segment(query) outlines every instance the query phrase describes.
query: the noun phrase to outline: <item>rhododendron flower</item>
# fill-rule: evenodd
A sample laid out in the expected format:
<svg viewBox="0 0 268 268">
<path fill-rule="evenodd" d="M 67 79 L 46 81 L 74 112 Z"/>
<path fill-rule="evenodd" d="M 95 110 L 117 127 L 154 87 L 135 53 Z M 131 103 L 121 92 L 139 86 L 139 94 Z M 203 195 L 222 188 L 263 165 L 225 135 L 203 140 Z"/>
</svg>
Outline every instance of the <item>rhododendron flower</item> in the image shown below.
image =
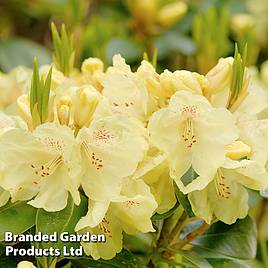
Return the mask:
<svg viewBox="0 0 268 268">
<path fill-rule="evenodd" d="M 150 186 L 150 190 L 158 204 L 156 212 L 160 214 L 164 213 L 168 211 L 175 205 L 177 200 L 175 194 L 172 177 L 170 179 L 168 164 L 165 156 L 156 153 L 153 147 L 142 162 L 141 162 L 133 176 L 134 179 L 143 179 L 146 184 Z"/>
<path fill-rule="evenodd" d="M 157 204 L 153 196 L 150 192 L 150 188 L 141 180 L 125 179 L 122 188 L 120 195 L 118 198 L 117 202 L 108 203 L 106 202 L 95 202 L 89 199 L 89 209 L 88 214 L 79 221 L 75 229 L 81 233 L 88 232 L 96 234 L 104 234 L 106 237 L 106 243 L 88 243 L 82 242 L 83 247 L 86 254 L 90 255 L 95 259 L 103 258 L 104 259 L 112 259 L 116 254 L 122 250 L 123 237 L 122 232 L 123 231 L 129 234 L 135 234 L 139 232 L 155 232 L 151 222 L 151 217 L 157 207 Z"/>
<path fill-rule="evenodd" d="M 81 129 L 77 137 L 78 141 L 81 146 L 83 171 L 82 187 L 89 198 L 96 201 L 112 200 L 114 196 L 116 196 L 121 192 L 122 179 L 129 176 L 134 173 L 138 164 L 143 158 L 148 146 L 146 138 L 146 132 L 141 123 L 137 120 L 118 115 L 114 115 L 94 120 L 91 124 L 89 128 L 85 128 Z"/>
<path fill-rule="evenodd" d="M 223 166 L 218 169 L 209 185 L 204 189 L 200 191 L 194 191 L 189 194 L 189 199 L 195 214 L 204 219 L 207 223 L 211 222 L 214 216 L 218 219 L 228 224 L 232 224 L 239 218 L 244 218 L 248 213 L 248 193 L 246 188 L 257 190 L 263 190 L 268 188 L 268 172 L 267 168 L 268 156 L 268 121 L 256 121 L 239 124 L 241 134 L 240 137 L 241 141 L 232 146 L 227 146 L 227 156 L 232 156 L 233 161 L 227 158 Z"/>
<path fill-rule="evenodd" d="M 130 66 L 126 64 L 124 59 L 119 55 L 115 55 L 113 58 L 113 66 L 108 69 L 103 82 L 103 89 L 102 93 L 109 101 L 111 108 L 112 112 L 134 117 L 143 120 L 147 117 L 148 93 L 146 87 L 145 81 L 140 79 L 131 71 Z"/>
<path fill-rule="evenodd" d="M 238 136 L 238 132 L 232 114 L 227 110 L 223 108 L 213 108 L 206 98 L 202 96 L 193 94 L 187 91 L 178 91 L 172 97 L 168 107 L 155 112 L 150 119 L 148 127 L 152 143 L 165 153 L 169 161 L 170 175 L 175 181 L 182 192 L 187 193 L 196 190 L 202 190 L 212 179 L 217 169 L 224 163 L 225 157 L 225 145 L 234 141 Z M 182 177 L 191 167 L 199 175 L 196 179 L 186 185 L 181 181 Z"/>
<path fill-rule="evenodd" d="M 80 166 L 80 157 L 79 148 L 74 138 L 73 131 L 67 127 L 49 123 L 47 123 L 37 127 L 32 133 L 22 129 L 13 129 L 6 132 L 1 136 L 0 148 L 1 154 L 1 161 L 3 164 L 3 175 L 0 184 L 4 189 L 10 192 L 12 202 L 19 200 L 29 200 L 35 198 L 28 203 L 33 206 L 44 209 L 48 211 L 58 211 L 66 207 L 69 191 L 76 205 L 81 201 L 78 189 L 80 182 L 81 171 Z"/>
</svg>

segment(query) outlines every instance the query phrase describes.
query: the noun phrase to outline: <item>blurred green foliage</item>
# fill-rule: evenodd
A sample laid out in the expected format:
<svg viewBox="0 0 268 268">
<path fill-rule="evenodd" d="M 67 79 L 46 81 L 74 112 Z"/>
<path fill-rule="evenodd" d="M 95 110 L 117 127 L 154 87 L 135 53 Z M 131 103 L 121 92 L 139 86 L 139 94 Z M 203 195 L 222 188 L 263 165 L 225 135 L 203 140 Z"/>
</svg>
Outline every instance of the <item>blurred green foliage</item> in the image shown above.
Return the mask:
<svg viewBox="0 0 268 268">
<path fill-rule="evenodd" d="M 106 65 L 110 64 L 113 55 L 120 52 L 133 67 L 141 61 L 144 51 L 152 57 L 154 49 L 158 48 L 158 70 L 168 68 L 172 70 L 185 68 L 205 74 L 217 61 L 221 57 L 234 54 L 234 42 L 238 42 L 241 48 L 248 43 L 248 64 L 260 64 L 268 57 L 268 21 L 263 18 L 268 11 L 268 5 L 265 0 L 258 0 L 258 5 L 263 5 L 262 9 L 255 7 L 252 0 L 33 0 L 29 1 L 21 0 L 6 0 L 0 2 L 0 67 L 4 72 L 19 64 L 30 66 L 34 55 L 38 56 L 41 64 L 51 61 L 48 51 L 52 49 L 50 31 L 50 24 L 53 20 L 59 29 L 63 22 L 66 26 L 68 31 L 73 32 L 76 51 L 75 65 L 79 67 L 84 59 L 91 56 L 101 58 Z M 17 49 L 18 42 L 22 43 L 24 53 Z"/>
</svg>

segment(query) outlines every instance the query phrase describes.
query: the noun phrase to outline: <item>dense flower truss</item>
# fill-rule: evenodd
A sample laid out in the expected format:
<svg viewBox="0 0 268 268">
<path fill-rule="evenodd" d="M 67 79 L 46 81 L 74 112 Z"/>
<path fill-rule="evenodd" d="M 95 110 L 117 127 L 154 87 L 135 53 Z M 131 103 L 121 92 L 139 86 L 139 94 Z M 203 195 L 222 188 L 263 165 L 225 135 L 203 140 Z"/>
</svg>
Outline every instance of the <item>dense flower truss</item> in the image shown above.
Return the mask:
<svg viewBox="0 0 268 268">
<path fill-rule="evenodd" d="M 119 54 L 113 57 L 113 65 L 105 70 L 104 65 L 99 59 L 89 58 L 83 62 L 81 71 L 73 69 L 68 76 L 54 67 L 42 66 L 39 72 L 35 67 L 31 84 L 31 70 L 22 69 L 20 80 L 14 82 L 14 75 L 18 69 L 0 78 L 0 84 L 11 82 L 6 87 L 11 97 L 0 102 L 12 104 L 8 109 L 4 109 L 0 114 L 0 205 L 4 206 L 7 202 L 26 201 L 32 206 L 50 212 L 61 211 L 67 206 L 68 196 L 77 207 L 83 198 L 87 200 L 88 210 L 76 224 L 75 231 L 80 234 L 87 232 L 106 235 L 106 243 L 98 244 L 83 242 L 84 252 L 96 259 L 110 259 L 123 249 L 123 234 L 149 233 L 157 230 L 152 222 L 152 216 L 167 213 L 178 205 L 176 195 L 178 190 L 188 201 L 194 214 L 209 224 L 217 220 L 230 224 L 247 215 L 249 210 L 247 189 L 264 190 L 268 188 L 268 90 L 250 69 L 239 67 L 239 58 L 220 59 L 219 63 L 206 76 L 183 70 L 178 70 L 173 73 L 167 70 L 158 75 L 152 64 L 144 60 L 134 73 Z M 240 71 L 239 79 L 235 80 L 233 73 Z M 14 97 L 18 108 L 14 110 Z"/>
</svg>

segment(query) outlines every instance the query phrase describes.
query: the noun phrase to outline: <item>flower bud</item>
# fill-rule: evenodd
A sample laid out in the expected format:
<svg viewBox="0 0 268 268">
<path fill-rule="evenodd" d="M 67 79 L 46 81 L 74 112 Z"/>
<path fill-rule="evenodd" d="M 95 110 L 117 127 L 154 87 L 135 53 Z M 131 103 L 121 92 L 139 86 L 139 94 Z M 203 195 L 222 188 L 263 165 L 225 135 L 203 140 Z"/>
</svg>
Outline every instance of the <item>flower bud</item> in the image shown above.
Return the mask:
<svg viewBox="0 0 268 268">
<path fill-rule="evenodd" d="M 212 95 L 220 92 L 224 90 L 229 87 L 230 87 L 232 75 L 232 70 L 233 60 L 235 60 L 231 57 L 227 57 L 229 58 L 221 58 L 216 66 L 209 71 L 206 76 L 206 77 L 208 81 L 208 87 L 207 92 L 203 92 L 207 95 Z"/>
<path fill-rule="evenodd" d="M 71 98 L 68 96 L 62 96 L 59 101 L 57 105 L 57 112 L 59 123 L 62 125 L 66 125 L 68 126 L 70 122 L 70 118 L 72 102 Z"/>
<path fill-rule="evenodd" d="M 18 263 L 17 268 L 36 268 L 36 266 L 34 266 L 32 262 L 26 261 L 20 261 L 22 262 Z"/>
<path fill-rule="evenodd" d="M 100 59 L 96 58 L 93 58 L 91 57 L 87 59 L 82 63 L 82 65 L 81 69 L 83 73 L 87 74 L 92 75 L 97 71 L 99 71 L 103 72 L 104 68 L 104 64 L 103 63 Z"/>
<path fill-rule="evenodd" d="M 236 34 L 238 36 L 254 28 L 255 24 L 254 18 L 251 15 L 243 13 L 241 13 L 233 16 L 231 20 L 231 28 L 235 35 Z"/>
<path fill-rule="evenodd" d="M 149 23 L 154 20 L 157 11 L 158 5 L 158 0 L 128 0 L 129 4 L 130 10 L 134 17 L 135 17 L 141 21 Z"/>
<path fill-rule="evenodd" d="M 30 110 L 30 106 L 29 99 L 27 94 L 22 94 L 17 100 L 17 107 L 18 113 L 25 122 L 26 122 L 29 129 L 33 129 L 32 116 Z"/>
<path fill-rule="evenodd" d="M 239 140 L 225 146 L 226 150 L 226 156 L 233 160 L 238 160 L 245 157 L 249 156 L 251 152 L 251 148 L 247 145 L 241 141 L 239 141 Z"/>
<path fill-rule="evenodd" d="M 175 2 L 166 5 L 160 9 L 157 16 L 157 20 L 160 25 L 165 27 L 169 27 L 173 25 L 185 15 L 187 11 L 187 5 L 183 2 Z"/>
<path fill-rule="evenodd" d="M 176 71 L 172 73 L 166 69 L 160 76 L 160 82 L 162 89 L 166 92 L 166 96 L 170 97 L 171 96 L 173 95 L 175 91 L 180 90 L 185 90 L 190 91 L 193 93 L 202 94 L 202 87 L 205 85 L 206 81 L 205 77 L 193 72 L 181 70 L 180 71 Z"/>
<path fill-rule="evenodd" d="M 100 98 L 100 96 L 98 92 L 91 86 L 87 87 L 79 88 L 77 91 L 74 103 L 74 123 L 76 128 L 88 127 L 92 119 L 92 117 L 98 105 Z"/>
</svg>

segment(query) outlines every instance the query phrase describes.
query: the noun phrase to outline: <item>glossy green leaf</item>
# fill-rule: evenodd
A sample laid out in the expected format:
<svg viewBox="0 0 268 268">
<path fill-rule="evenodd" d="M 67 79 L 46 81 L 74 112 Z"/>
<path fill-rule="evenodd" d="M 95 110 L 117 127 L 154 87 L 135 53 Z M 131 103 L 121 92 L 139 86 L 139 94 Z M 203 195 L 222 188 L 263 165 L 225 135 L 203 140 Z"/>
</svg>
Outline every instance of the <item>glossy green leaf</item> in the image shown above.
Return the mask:
<svg viewBox="0 0 268 268">
<path fill-rule="evenodd" d="M 245 260 L 254 258 L 256 254 L 257 243 L 256 238 L 256 228 L 255 224 L 251 218 L 248 215 L 245 219 L 239 220 L 234 224 L 230 225 L 225 224 L 220 222 L 213 224 L 209 230 L 203 235 L 191 243 L 194 244 L 194 251 L 206 258 L 218 258 L 222 259 L 227 258 L 236 258 Z"/>
<path fill-rule="evenodd" d="M 145 268 L 135 256 L 131 253 L 129 251 L 123 250 L 122 252 L 116 255 L 113 259 L 109 260 L 104 260 L 100 259 L 98 260 L 94 260 L 88 257 L 89 258 L 83 258 L 70 260 L 75 268 L 141 268 Z"/>
<path fill-rule="evenodd" d="M 35 225 L 36 208 L 33 207 L 29 205 L 25 202 L 20 202 L 12 203 L 10 202 L 4 206 L 0 208 L 0 241 L 3 241 L 4 239 L 5 232 L 11 232 L 14 234 L 20 234 L 24 232 L 30 228 Z"/>
<path fill-rule="evenodd" d="M 67 206 L 63 210 L 56 212 L 48 212 L 42 209 L 38 209 L 36 217 L 36 232 L 41 232 L 44 234 L 52 234 L 56 231 L 59 237 L 62 232 L 67 232 L 70 234 L 75 234 L 74 229 L 79 219 L 85 215 L 87 211 L 87 199 L 81 195 L 81 202 L 79 206 L 75 205 L 71 197 L 69 195 Z M 59 238 L 58 242 L 40 243 L 35 246 L 42 248 L 47 248 L 51 247 L 61 249 L 65 246 L 68 247 L 72 246 L 73 247 L 78 247 L 80 243 L 62 242 Z M 42 258 L 38 258 L 40 263 L 47 261 Z M 52 258 L 48 258 L 48 263 L 50 263 L 54 260 Z"/>
<path fill-rule="evenodd" d="M 41 45 L 25 39 L 21 38 L 13 38 L 4 41 L 0 41 L 0 68 L 5 72 L 9 71 L 16 66 L 21 65 L 26 66 L 32 68 L 33 57 L 37 56 L 41 65 L 51 63 L 51 58 L 50 51 L 46 48 Z"/>
<path fill-rule="evenodd" d="M 196 267 L 209 268 L 214 268 L 214 266 L 210 266 L 212 265 L 205 259 L 201 256 L 194 252 L 190 251 L 180 251 L 180 255 L 184 256 L 183 257 L 183 260 L 187 260 L 187 262 L 188 262 L 196 266 Z"/>
<path fill-rule="evenodd" d="M 21 257 L 14 257 L 2 255 L 1 257 L 0 255 L 0 267 L 3 268 L 17 268 L 17 264 L 21 261 L 23 261 L 23 258 Z"/>
</svg>

